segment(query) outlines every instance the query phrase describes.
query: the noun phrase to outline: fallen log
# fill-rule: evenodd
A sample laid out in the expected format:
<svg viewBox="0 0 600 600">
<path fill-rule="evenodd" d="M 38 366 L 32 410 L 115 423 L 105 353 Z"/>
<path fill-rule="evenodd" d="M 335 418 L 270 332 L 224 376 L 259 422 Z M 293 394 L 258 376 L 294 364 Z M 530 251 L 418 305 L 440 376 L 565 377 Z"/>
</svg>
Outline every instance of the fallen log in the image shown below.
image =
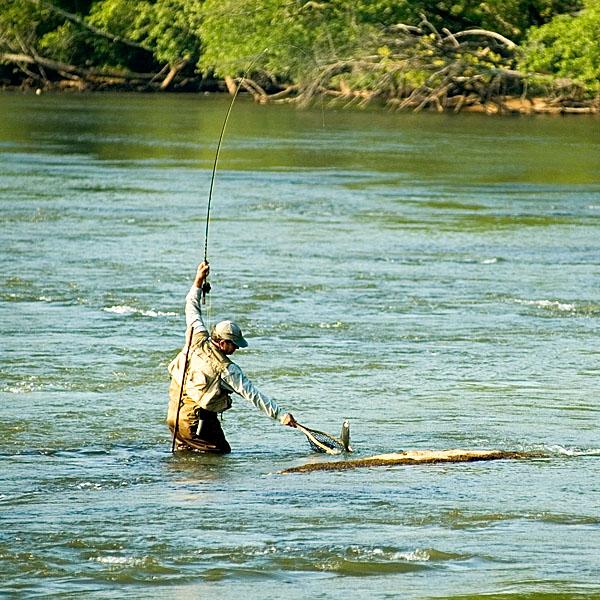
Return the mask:
<svg viewBox="0 0 600 600">
<path fill-rule="evenodd" d="M 310 463 L 286 469 L 279 472 L 280 474 L 303 473 L 317 471 L 335 471 L 359 468 L 385 466 L 472 462 L 510 459 L 514 460 L 530 458 L 542 458 L 546 456 L 540 453 L 496 450 L 476 450 L 452 449 L 450 450 L 414 450 L 395 453 L 383 454 L 362 458 Z"/>
</svg>

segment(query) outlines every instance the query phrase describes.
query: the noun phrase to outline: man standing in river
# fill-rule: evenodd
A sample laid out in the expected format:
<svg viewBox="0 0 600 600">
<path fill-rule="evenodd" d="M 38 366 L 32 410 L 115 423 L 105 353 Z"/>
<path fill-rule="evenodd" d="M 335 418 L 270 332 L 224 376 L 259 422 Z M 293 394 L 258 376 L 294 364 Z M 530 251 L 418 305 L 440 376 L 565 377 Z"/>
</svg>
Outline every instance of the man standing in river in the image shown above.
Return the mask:
<svg viewBox="0 0 600 600">
<path fill-rule="evenodd" d="M 200 308 L 202 289 L 210 269 L 208 263 L 204 262 L 199 265 L 194 282 L 186 298 L 185 312 L 187 329 L 185 346 L 168 367 L 171 378 L 167 423 L 174 437 L 177 449 L 226 454 L 232 451 L 226 439 L 218 419 L 218 414 L 232 407 L 231 394 L 236 393 L 245 398 L 272 419 L 278 419 L 282 425 L 294 427 L 296 423 L 293 415 L 284 412 L 276 402 L 256 388 L 239 367 L 228 358 L 238 349 L 248 345 L 238 325 L 231 321 L 221 321 L 214 326 L 210 335 L 203 321 Z M 185 381 L 183 394 L 181 390 L 181 380 Z"/>
</svg>

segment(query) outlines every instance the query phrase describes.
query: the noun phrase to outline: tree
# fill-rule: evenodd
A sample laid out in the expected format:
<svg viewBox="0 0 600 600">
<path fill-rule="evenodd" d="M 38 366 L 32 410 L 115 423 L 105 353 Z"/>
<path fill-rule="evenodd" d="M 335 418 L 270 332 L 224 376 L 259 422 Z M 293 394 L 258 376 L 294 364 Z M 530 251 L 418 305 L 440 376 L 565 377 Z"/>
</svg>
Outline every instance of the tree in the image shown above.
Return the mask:
<svg viewBox="0 0 600 600">
<path fill-rule="evenodd" d="M 271 78 L 291 82 L 302 78 L 305 73 L 326 57 L 338 53 L 347 53 L 354 46 L 360 25 L 346 8 L 347 0 L 326 3 L 271 0 L 207 0 L 203 7 L 200 34 L 203 44 L 203 52 L 198 66 L 205 72 L 213 71 L 217 76 L 230 76 L 245 72 L 249 65 L 259 58 L 255 65 Z"/>
<path fill-rule="evenodd" d="M 202 0 L 159 0 L 154 2 L 146 0 L 103 0 L 94 4 L 88 20 L 91 24 L 104 30 L 115 33 L 139 43 L 152 52 L 156 60 L 174 66 L 183 61 L 198 60 L 200 51 L 200 41 L 196 33 L 199 27 L 198 19 Z"/>
<path fill-rule="evenodd" d="M 521 68 L 578 80 L 591 91 L 600 89 L 598 40 L 599 0 L 0 0 L 0 63 L 18 65 L 30 83 L 50 83 L 49 79 L 69 79 L 79 87 L 102 80 L 102 86 L 120 82 L 141 89 L 167 88 L 175 81 L 189 81 L 200 73 L 224 78 L 230 90 L 234 87 L 233 79 L 250 70 L 250 77 L 244 78 L 244 86 L 260 99 L 294 94 L 302 101 L 324 93 L 354 99 L 379 98 L 405 106 L 404 99 L 412 106 L 449 106 L 455 98 L 476 97 L 485 103 L 491 94 L 520 93 L 516 45 L 526 39 Z M 568 16 L 582 7 L 581 1 L 587 2 L 581 14 Z"/>
<path fill-rule="evenodd" d="M 189 63 L 197 62 L 200 51 L 200 41 L 195 32 L 198 28 L 197 17 L 203 0 L 144 0 L 137 2 L 130 0 L 71 1 L 64 0 L 0 0 L 0 52 L 0 57 L 18 64 L 30 77 L 46 79 L 45 69 L 52 69 L 64 77 L 80 81 L 93 75 L 101 77 L 103 71 L 112 77 L 119 72 L 137 76 L 134 72 L 155 73 L 164 65 L 166 74 L 160 87 L 165 88 L 172 82 L 175 75 Z M 75 7 L 83 12 L 72 13 Z M 37 67 L 39 73 L 31 72 Z"/>
<path fill-rule="evenodd" d="M 557 77 L 572 79 L 582 84 L 588 92 L 597 93 L 600 89 L 600 38 L 598 34 L 600 30 L 600 0 L 587 0 L 584 10 L 576 16 L 564 15 L 557 16 L 549 23 L 540 27 L 535 27 L 530 30 L 524 48 L 524 57 L 521 62 L 521 68 L 536 73 L 542 73 Z"/>
<path fill-rule="evenodd" d="M 205 71 L 211 70 L 222 76 L 244 71 L 253 58 L 264 51 L 263 67 L 273 77 L 296 79 L 315 65 L 335 58 L 345 58 L 358 51 L 380 31 L 400 23 L 417 26 L 424 16 L 437 29 L 447 28 L 454 31 L 470 28 L 482 28 L 495 31 L 518 42 L 531 24 L 540 25 L 550 20 L 555 14 L 579 8 L 581 0 L 432 0 L 206 0 L 203 5 L 199 36 L 204 44 L 199 66 Z"/>
</svg>

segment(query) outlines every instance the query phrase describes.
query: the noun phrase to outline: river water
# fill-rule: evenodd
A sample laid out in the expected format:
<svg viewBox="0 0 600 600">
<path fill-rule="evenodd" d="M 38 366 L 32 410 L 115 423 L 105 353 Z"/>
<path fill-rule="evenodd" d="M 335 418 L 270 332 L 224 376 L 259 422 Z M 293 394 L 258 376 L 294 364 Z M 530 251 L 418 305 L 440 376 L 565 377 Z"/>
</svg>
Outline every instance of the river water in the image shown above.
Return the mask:
<svg viewBox="0 0 600 600">
<path fill-rule="evenodd" d="M 409 449 L 498 449 L 542 452 L 544 458 L 448 465 L 405 466 L 284 475 L 279 470 L 330 457 L 313 455 L 302 433 L 275 424 L 239 397 L 222 423 L 234 451 L 230 456 L 172 455 L 166 425 L 167 365 L 183 342 L 183 300 L 203 251 L 206 202 L 214 153 L 228 99 L 194 96 L 90 95 L 34 96 L 0 95 L 0 358 L 0 595 L 11 597 L 162 598 L 505 598 L 600 598 L 600 457 L 598 387 L 600 348 L 600 119 L 586 118 L 419 115 L 256 106 L 239 98 L 228 125 L 215 185 L 209 241 L 212 287 L 207 319 L 236 318 L 251 344 L 234 358 L 257 384 L 305 424 L 337 434 L 344 418 L 350 419 L 355 457 Z"/>
</svg>

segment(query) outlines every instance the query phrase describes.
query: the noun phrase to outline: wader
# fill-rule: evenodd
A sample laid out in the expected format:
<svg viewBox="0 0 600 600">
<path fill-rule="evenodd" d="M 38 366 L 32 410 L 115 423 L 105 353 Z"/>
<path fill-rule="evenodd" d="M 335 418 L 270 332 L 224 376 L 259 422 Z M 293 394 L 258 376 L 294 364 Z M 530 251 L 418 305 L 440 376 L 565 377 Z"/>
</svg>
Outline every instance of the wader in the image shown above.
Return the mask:
<svg viewBox="0 0 600 600">
<path fill-rule="evenodd" d="M 204 409 L 198 408 L 198 418 L 199 418 L 195 427 L 190 427 L 190 421 L 186 419 L 182 419 L 180 413 L 179 425 L 177 429 L 176 444 L 176 450 L 191 450 L 204 452 L 226 454 L 231 452 L 231 448 L 225 437 L 218 418 L 218 414 Z M 174 432 L 174 427 L 169 424 L 172 435 Z"/>
<path fill-rule="evenodd" d="M 175 440 L 177 450 L 191 450 L 223 454 L 231 452 L 231 448 L 225 437 L 217 415 L 231 407 L 231 400 L 229 392 L 223 388 L 220 376 L 231 361 L 212 344 L 207 332 L 193 332 L 187 370 L 184 375 L 185 347 L 171 363 L 169 369 L 171 377 L 167 423 L 173 436 L 176 432 Z M 185 379 L 184 393 L 181 395 L 181 383 Z"/>
</svg>

